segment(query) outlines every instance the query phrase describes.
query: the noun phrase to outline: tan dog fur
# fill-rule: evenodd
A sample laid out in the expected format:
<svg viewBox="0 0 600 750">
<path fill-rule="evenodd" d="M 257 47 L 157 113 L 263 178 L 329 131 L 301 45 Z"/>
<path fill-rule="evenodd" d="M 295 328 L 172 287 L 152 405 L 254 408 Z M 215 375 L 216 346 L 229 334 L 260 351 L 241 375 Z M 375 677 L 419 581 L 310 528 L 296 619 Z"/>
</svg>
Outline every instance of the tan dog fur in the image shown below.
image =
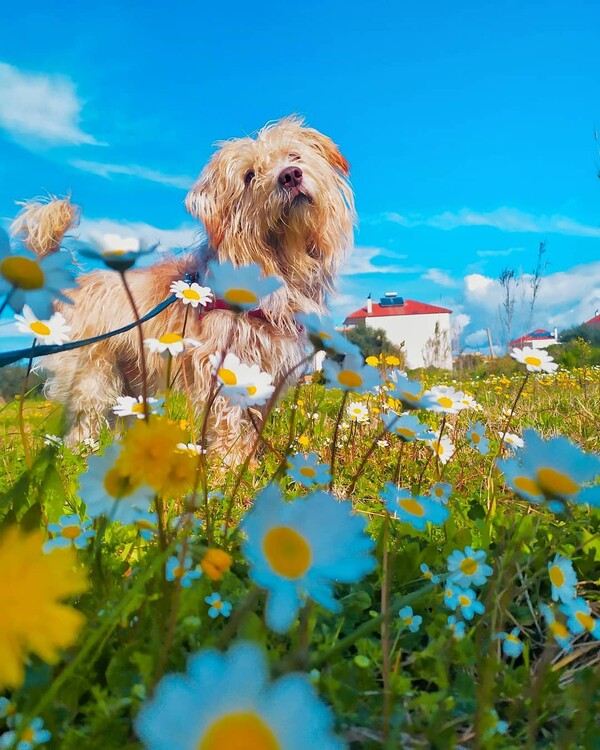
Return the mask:
<svg viewBox="0 0 600 750">
<path fill-rule="evenodd" d="M 249 365 L 255 363 L 278 379 L 305 357 L 305 339 L 293 319 L 300 312 L 326 313 L 326 295 L 332 291 L 337 268 L 351 246 L 354 216 L 353 195 L 347 180 L 348 164 L 332 140 L 292 116 L 265 127 L 254 136 L 222 142 L 186 198 L 186 208 L 204 223 L 209 245 L 203 252 L 164 261 L 145 269 L 128 271 L 127 278 L 142 316 L 167 297 L 172 282 L 183 278 L 186 271 L 204 271 L 208 260 L 228 260 L 239 266 L 257 262 L 265 275 L 277 275 L 286 282 L 263 307 L 264 320 L 219 309 L 200 317 L 191 309 L 185 333 L 202 344 L 183 354 L 188 383 L 198 412 L 205 407 L 211 380 L 208 355 L 228 349 Z M 97 344 L 47 358 L 43 365 L 52 373 L 45 390 L 49 398 L 67 403 L 71 420 L 70 443 L 97 435 L 118 395 L 141 393 L 139 345 L 136 329 Z M 132 314 L 118 272 L 92 272 L 79 279 L 79 288 L 69 293 L 75 304 L 59 306 L 73 330 L 74 340 L 110 331 L 131 322 Z M 219 396 L 211 410 L 210 430 L 212 447 L 230 463 L 237 463 L 248 451 L 255 438 L 246 415 Z M 156 338 L 167 332 L 182 332 L 185 310 L 178 302 L 143 326 L 144 338 Z M 164 386 L 165 362 L 159 355 L 146 353 L 150 395 Z M 278 180 L 283 169 L 298 164 L 303 174 L 301 189 L 293 194 L 282 188 Z"/>
</svg>

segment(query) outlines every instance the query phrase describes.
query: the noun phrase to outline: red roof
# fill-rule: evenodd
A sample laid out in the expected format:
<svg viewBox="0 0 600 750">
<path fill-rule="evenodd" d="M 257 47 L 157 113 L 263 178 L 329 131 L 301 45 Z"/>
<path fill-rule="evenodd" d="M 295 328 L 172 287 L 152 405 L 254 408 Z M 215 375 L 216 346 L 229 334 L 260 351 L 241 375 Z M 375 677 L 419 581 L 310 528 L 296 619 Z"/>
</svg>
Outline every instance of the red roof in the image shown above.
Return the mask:
<svg viewBox="0 0 600 750">
<path fill-rule="evenodd" d="M 587 325 L 596 327 L 600 327 L 600 314 L 599 314 L 584 323 L 584 325 Z"/>
<path fill-rule="evenodd" d="M 536 329 L 536 330 L 522 336 L 510 342 L 508 346 L 518 347 L 526 343 L 534 341 L 555 340 L 552 333 L 543 329 Z"/>
<path fill-rule="evenodd" d="M 383 306 L 378 303 L 372 303 L 372 313 L 367 313 L 366 306 L 348 315 L 345 322 L 357 319 L 384 317 L 447 313 L 452 313 L 453 310 L 412 300 L 405 299 L 403 305 L 397 305 Z"/>
</svg>

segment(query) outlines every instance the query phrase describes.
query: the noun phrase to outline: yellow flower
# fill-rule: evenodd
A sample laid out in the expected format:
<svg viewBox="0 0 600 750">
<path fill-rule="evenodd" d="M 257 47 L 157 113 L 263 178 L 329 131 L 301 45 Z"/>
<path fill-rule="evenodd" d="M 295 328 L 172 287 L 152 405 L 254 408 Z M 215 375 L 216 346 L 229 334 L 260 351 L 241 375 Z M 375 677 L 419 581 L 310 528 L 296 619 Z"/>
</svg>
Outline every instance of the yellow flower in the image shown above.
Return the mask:
<svg viewBox="0 0 600 750">
<path fill-rule="evenodd" d="M 60 549 L 48 554 L 43 554 L 44 533 L 40 530 L 28 533 L 13 525 L 0 538 L 0 568 L 2 572 L 2 582 L 0 590 L 0 690 L 19 687 L 24 681 L 24 663 L 29 653 L 33 652 L 43 660 L 55 664 L 59 658 L 59 652 L 74 642 L 84 622 L 83 614 L 60 601 L 87 590 L 86 572 L 77 566 L 76 553 L 71 549 Z"/>
<path fill-rule="evenodd" d="M 399 358 L 393 355 L 389 355 L 385 357 L 385 362 L 387 365 L 394 366 L 399 366 L 400 362 Z"/>
<path fill-rule="evenodd" d="M 374 356 L 370 356 L 366 358 L 365 363 L 373 367 L 377 367 L 379 364 L 379 359 Z"/>
<path fill-rule="evenodd" d="M 177 495 L 189 490 L 193 482 L 196 463 L 193 456 L 181 452 L 177 446 L 184 441 L 185 435 L 179 427 L 164 417 L 154 417 L 150 420 L 139 420 L 127 432 L 123 441 L 123 449 L 118 461 L 119 469 L 134 483 L 145 483 L 161 494 Z"/>
<path fill-rule="evenodd" d="M 305 435 L 303 435 L 298 438 L 298 443 L 304 447 L 308 446 L 310 442 L 309 438 Z"/>
<path fill-rule="evenodd" d="M 228 571 L 233 561 L 231 556 L 223 550 L 213 548 L 209 548 L 206 553 L 200 564 L 202 570 L 211 580 L 216 581 L 221 579 L 224 574 Z"/>
</svg>

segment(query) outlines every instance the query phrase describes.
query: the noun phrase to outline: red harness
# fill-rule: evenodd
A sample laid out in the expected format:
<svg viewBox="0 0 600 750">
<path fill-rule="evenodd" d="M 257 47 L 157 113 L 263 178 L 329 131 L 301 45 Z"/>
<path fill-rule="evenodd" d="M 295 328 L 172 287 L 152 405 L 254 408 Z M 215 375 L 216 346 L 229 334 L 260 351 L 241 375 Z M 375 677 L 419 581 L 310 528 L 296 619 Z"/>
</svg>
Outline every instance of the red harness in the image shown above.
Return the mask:
<svg viewBox="0 0 600 750">
<path fill-rule="evenodd" d="M 202 317 L 202 315 L 210 312 L 214 310 L 230 310 L 232 309 L 228 303 L 221 299 L 217 298 L 207 303 L 205 307 L 199 306 L 199 316 Z M 257 308 L 252 310 L 246 311 L 246 314 L 251 317 L 257 318 L 266 321 L 267 319 L 264 313 L 260 308 Z"/>
</svg>

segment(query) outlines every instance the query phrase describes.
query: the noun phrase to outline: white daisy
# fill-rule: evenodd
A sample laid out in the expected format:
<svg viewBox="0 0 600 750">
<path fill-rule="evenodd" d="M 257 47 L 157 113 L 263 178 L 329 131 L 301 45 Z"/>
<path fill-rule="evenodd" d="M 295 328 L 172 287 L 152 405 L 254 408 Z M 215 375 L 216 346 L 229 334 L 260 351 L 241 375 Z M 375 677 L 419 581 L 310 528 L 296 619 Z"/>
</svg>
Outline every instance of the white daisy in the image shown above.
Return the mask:
<svg viewBox="0 0 600 750">
<path fill-rule="evenodd" d="M 426 443 L 439 458 L 442 464 L 446 464 L 455 452 L 455 446 L 447 435 L 443 435 L 440 440 L 436 434 L 435 438 L 426 441 Z"/>
<path fill-rule="evenodd" d="M 172 282 L 170 289 L 171 292 L 186 305 L 190 305 L 193 309 L 200 305 L 205 306 L 213 299 L 213 295 L 209 287 L 204 287 L 195 282 L 190 284 L 182 280 Z"/>
<path fill-rule="evenodd" d="M 129 396 L 122 396 L 117 398 L 117 402 L 112 408 L 113 413 L 119 417 L 134 416 L 142 420 L 145 416 L 143 397 L 139 396 L 137 399 Z M 157 399 L 150 396 L 147 400 L 147 410 L 149 414 L 163 414 L 164 399 Z"/>
<path fill-rule="evenodd" d="M 203 449 L 201 445 L 193 443 L 178 443 L 176 447 L 180 451 L 189 453 L 194 456 L 202 454 L 206 454 L 206 449 Z"/>
<path fill-rule="evenodd" d="M 60 345 L 69 340 L 70 336 L 71 326 L 67 325 L 65 319 L 61 313 L 57 312 L 51 315 L 49 319 L 41 320 L 36 316 L 28 305 L 23 305 L 22 314 L 15 314 L 16 327 L 21 333 L 32 334 L 35 338 L 36 342 L 48 345 Z"/>
<path fill-rule="evenodd" d="M 353 401 L 348 406 L 346 410 L 348 417 L 352 422 L 365 423 L 369 421 L 369 412 L 367 406 L 363 403 L 357 401 Z"/>
<path fill-rule="evenodd" d="M 220 354 L 209 355 L 209 359 L 213 367 L 212 371 L 221 387 L 221 393 L 228 398 L 231 404 L 246 408 L 257 405 L 264 405 L 269 399 L 275 390 L 271 375 L 261 371 L 258 365 L 254 364 L 249 366 L 241 362 L 237 356 L 230 352 L 224 357 Z"/>
<path fill-rule="evenodd" d="M 199 346 L 199 342 L 189 338 L 184 338 L 181 334 L 173 332 L 168 332 L 163 334 L 158 338 L 149 338 L 144 340 L 144 343 L 150 352 L 157 353 L 162 355 L 169 354 L 174 357 L 182 354 L 187 347 L 192 347 Z"/>
<path fill-rule="evenodd" d="M 525 347 L 521 349 L 516 348 L 511 352 L 511 356 L 519 362 L 526 365 L 526 369 L 530 372 L 542 372 L 553 373 L 558 369 L 558 365 L 555 363 L 553 358 L 543 349 L 536 349 L 532 347 Z"/>
<path fill-rule="evenodd" d="M 524 445 L 524 440 L 518 435 L 513 433 L 507 432 L 504 436 L 504 442 L 512 448 L 522 448 Z M 501 439 L 503 435 L 503 431 L 498 431 Z"/>
<path fill-rule="evenodd" d="M 434 412 L 439 412 L 447 414 L 456 414 L 468 407 L 463 401 L 466 395 L 463 391 L 458 391 L 452 386 L 435 386 L 425 392 L 424 397 L 427 401 L 427 409 Z"/>
</svg>

